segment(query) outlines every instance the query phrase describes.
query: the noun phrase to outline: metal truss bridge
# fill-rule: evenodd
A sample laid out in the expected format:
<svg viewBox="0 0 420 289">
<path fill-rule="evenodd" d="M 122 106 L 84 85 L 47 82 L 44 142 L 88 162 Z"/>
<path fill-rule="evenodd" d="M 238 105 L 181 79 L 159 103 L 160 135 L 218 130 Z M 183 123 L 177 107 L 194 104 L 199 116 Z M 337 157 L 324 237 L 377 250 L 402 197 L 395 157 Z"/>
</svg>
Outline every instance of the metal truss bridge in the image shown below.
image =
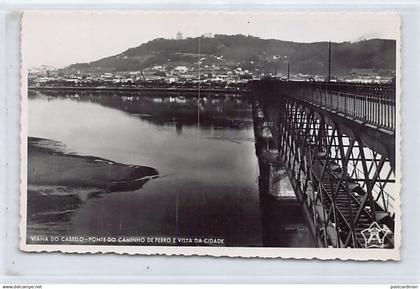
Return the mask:
<svg viewBox="0 0 420 289">
<path fill-rule="evenodd" d="M 279 189 L 280 175 L 286 171 L 295 193 L 297 199 L 301 204 L 311 230 L 319 247 L 355 248 L 376 247 L 394 248 L 395 213 L 399 188 L 396 184 L 395 168 L 396 164 L 396 136 L 396 99 L 395 86 L 391 84 L 361 84 L 278 81 L 266 80 L 251 83 L 254 96 L 252 101 L 256 151 L 259 162 L 260 171 L 259 184 L 262 192 L 270 194 Z M 366 239 L 365 231 L 379 229 L 380 242 L 376 244 Z"/>
</svg>

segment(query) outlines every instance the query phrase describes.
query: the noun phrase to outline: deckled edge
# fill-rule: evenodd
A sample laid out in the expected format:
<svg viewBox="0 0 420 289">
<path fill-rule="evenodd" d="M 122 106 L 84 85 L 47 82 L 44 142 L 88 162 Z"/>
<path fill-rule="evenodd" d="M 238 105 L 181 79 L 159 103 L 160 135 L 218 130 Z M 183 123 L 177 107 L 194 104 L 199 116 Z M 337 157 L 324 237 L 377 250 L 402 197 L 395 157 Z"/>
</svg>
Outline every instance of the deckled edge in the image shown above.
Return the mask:
<svg viewBox="0 0 420 289">
<path fill-rule="evenodd" d="M 395 180 L 396 178 L 397 199 L 395 221 L 395 232 L 394 236 L 396 236 L 395 248 L 397 248 L 399 257 L 398 260 L 400 260 L 400 255 L 402 243 L 402 222 L 403 218 L 401 208 L 402 180 L 402 153 L 401 148 L 402 140 L 401 135 L 402 131 L 401 116 L 401 112 L 402 110 L 401 105 L 402 87 L 401 89 L 402 67 L 402 63 L 401 52 L 402 47 L 401 36 L 401 16 L 399 13 L 395 13 L 398 23 L 398 36 L 396 40 L 396 125 L 395 138 L 396 145 L 395 149 L 396 159 Z"/>
<path fill-rule="evenodd" d="M 107 254 L 111 253 L 120 255 L 173 256 L 194 256 L 246 258 L 280 259 L 329 260 L 358 261 L 399 261 L 399 251 L 396 249 L 353 249 L 321 248 L 262 248 L 240 247 L 193 247 L 181 246 L 177 247 L 161 246 L 104 246 L 98 245 L 94 246 L 84 245 L 24 245 L 23 251 L 32 253 L 37 252 L 55 252 L 66 253 L 89 254 Z"/>
<path fill-rule="evenodd" d="M 272 12 L 260 11 L 256 12 L 204 11 L 127 11 L 120 10 L 108 11 L 97 11 L 93 10 L 85 11 L 51 10 L 53 11 L 34 11 L 21 13 L 21 33 L 20 37 L 21 45 L 21 63 L 20 68 L 21 82 L 20 151 L 20 176 L 21 180 L 20 189 L 20 221 L 19 225 L 20 239 L 19 246 L 22 251 L 31 253 L 52 252 L 87 254 L 107 254 L 112 253 L 120 255 L 135 255 L 186 256 L 230 257 L 239 258 L 263 258 L 272 259 L 276 258 L 287 259 L 362 261 L 400 261 L 401 235 L 401 175 L 401 120 L 400 116 L 401 104 L 401 17 L 398 12 L 387 11 L 383 12 L 363 11 L 350 12 L 346 11 L 322 12 Z M 46 14 L 53 13 L 104 13 L 112 14 L 117 13 L 121 14 L 128 13 L 159 13 L 163 14 L 170 13 L 200 13 L 253 14 L 258 13 L 275 14 L 366 14 L 381 15 L 385 14 L 392 15 L 398 27 L 398 34 L 396 48 L 397 57 L 396 72 L 396 91 L 397 97 L 396 118 L 397 122 L 396 131 L 396 179 L 398 192 L 395 221 L 396 232 L 395 249 L 359 249 L 315 248 L 264 248 L 242 247 L 196 247 L 144 246 L 113 246 L 91 245 L 26 245 L 27 193 L 27 125 L 28 121 L 27 92 L 27 78 L 28 68 L 26 63 L 25 54 L 27 44 L 24 36 L 25 14 L 42 12 Z"/>
<path fill-rule="evenodd" d="M 25 57 L 26 43 L 24 37 L 24 26 L 25 16 L 24 18 L 24 11 L 21 15 L 20 41 L 21 47 L 20 55 L 21 59 L 20 66 L 20 95 L 21 99 L 20 120 L 20 199 L 19 210 L 20 214 L 19 231 L 19 246 L 22 251 L 25 251 L 26 242 L 27 198 L 27 123 L 27 101 L 28 97 L 27 86 L 27 73 L 28 71 Z"/>
</svg>

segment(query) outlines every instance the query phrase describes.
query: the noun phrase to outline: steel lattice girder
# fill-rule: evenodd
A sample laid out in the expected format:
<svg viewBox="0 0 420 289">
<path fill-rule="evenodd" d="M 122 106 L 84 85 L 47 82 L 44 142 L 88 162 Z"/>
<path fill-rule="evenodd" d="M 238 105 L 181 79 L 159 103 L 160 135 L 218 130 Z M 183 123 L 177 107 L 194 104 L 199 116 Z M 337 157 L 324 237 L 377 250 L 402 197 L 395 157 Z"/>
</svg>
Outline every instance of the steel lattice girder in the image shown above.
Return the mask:
<svg viewBox="0 0 420 289">
<path fill-rule="evenodd" d="M 394 170 L 389 158 L 366 146 L 357 132 L 348 133 L 349 128 L 342 129 L 343 125 L 334 121 L 320 111 L 291 98 L 282 98 L 281 101 L 271 99 L 262 106 L 264 113 L 263 121 L 277 139 L 275 146 L 278 150 L 280 159 L 287 169 L 288 174 L 297 196 L 307 210 L 316 235 L 324 246 L 345 247 L 363 247 L 362 230 L 368 227 L 374 220 L 385 224 L 393 231 L 394 224 L 393 213 L 390 209 L 389 202 L 394 197 L 385 191 L 386 184 L 395 182 Z M 386 246 L 393 247 L 392 233 L 387 240 Z M 279 117 L 275 117 L 273 111 L 277 111 Z M 276 109 L 272 109 L 274 102 Z"/>
</svg>

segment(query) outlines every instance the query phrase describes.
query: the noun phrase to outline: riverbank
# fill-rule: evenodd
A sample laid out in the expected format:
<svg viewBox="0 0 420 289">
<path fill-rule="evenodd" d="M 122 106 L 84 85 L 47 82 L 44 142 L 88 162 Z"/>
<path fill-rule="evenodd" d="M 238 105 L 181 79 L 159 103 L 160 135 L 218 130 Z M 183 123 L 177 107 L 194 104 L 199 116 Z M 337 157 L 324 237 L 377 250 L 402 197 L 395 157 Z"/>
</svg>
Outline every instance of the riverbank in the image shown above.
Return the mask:
<svg viewBox="0 0 420 289">
<path fill-rule="evenodd" d="M 239 89 L 231 88 L 233 89 L 215 88 L 194 88 L 172 87 L 110 87 L 102 86 L 98 87 L 78 86 L 77 87 L 71 86 L 29 86 L 27 90 L 46 91 L 56 90 L 67 91 L 99 91 L 97 92 L 106 91 L 114 91 L 135 92 L 139 91 L 150 92 L 183 92 L 188 93 L 200 91 L 201 92 L 235 94 L 244 94 L 248 93 L 248 90 L 243 88 Z"/>
<path fill-rule="evenodd" d="M 39 227 L 40 224 L 69 222 L 74 211 L 84 202 L 90 198 L 98 197 L 102 194 L 120 191 L 133 191 L 139 189 L 148 181 L 159 176 L 155 168 L 135 165 L 127 165 L 92 156 L 83 156 L 66 152 L 64 144 L 51 140 L 28 137 L 28 188 L 27 199 L 28 223 Z"/>
</svg>

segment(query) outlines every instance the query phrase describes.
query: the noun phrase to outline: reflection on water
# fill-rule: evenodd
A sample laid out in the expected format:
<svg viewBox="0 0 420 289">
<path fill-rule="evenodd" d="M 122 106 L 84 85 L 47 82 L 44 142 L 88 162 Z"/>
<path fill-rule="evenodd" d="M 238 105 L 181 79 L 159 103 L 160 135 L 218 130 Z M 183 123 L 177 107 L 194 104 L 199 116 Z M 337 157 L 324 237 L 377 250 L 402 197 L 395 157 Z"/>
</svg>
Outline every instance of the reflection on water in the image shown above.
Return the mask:
<svg viewBox="0 0 420 289">
<path fill-rule="evenodd" d="M 281 223 L 289 218 L 286 214 L 296 214 L 296 210 L 285 210 L 277 206 L 273 208 L 274 200 L 268 203 L 260 198 L 258 190 L 258 163 L 255 152 L 251 110 L 247 97 L 230 95 L 202 95 L 198 101 L 197 95 L 155 94 L 77 93 L 51 92 L 47 93 L 29 93 L 29 135 L 59 141 L 65 144 L 69 150 L 82 155 L 90 155 L 123 163 L 155 167 L 161 176 L 147 183 L 141 189 L 103 195 L 85 200 L 73 215 L 70 222 L 62 225 L 68 234 L 143 236 L 194 236 L 224 238 L 227 246 L 306 246 L 305 242 L 292 240 L 290 228 L 284 231 L 285 237 L 263 224 L 271 219 Z M 304 222 L 299 220 L 302 224 L 294 227 L 297 231 Z M 263 241 L 263 236 L 268 242 Z"/>
<path fill-rule="evenodd" d="M 97 93 L 87 92 L 72 93 L 56 92 L 51 91 L 46 95 L 38 94 L 29 96 L 30 99 L 34 98 L 38 99 L 43 98 L 49 100 L 68 99 L 80 102 L 91 102 L 100 104 L 104 106 L 127 112 L 132 116 L 144 119 L 158 125 L 169 124 L 175 125 L 177 129 L 182 131 L 182 126 L 195 126 L 199 124 L 201 128 L 226 129 L 224 128 L 239 129 L 252 126 L 252 121 L 248 99 L 240 95 L 201 94 L 199 102 L 196 94 L 184 94 L 184 95 L 169 93 L 158 94 L 154 93 L 142 94 L 138 93 L 130 95 L 120 93 L 106 92 Z"/>
</svg>

